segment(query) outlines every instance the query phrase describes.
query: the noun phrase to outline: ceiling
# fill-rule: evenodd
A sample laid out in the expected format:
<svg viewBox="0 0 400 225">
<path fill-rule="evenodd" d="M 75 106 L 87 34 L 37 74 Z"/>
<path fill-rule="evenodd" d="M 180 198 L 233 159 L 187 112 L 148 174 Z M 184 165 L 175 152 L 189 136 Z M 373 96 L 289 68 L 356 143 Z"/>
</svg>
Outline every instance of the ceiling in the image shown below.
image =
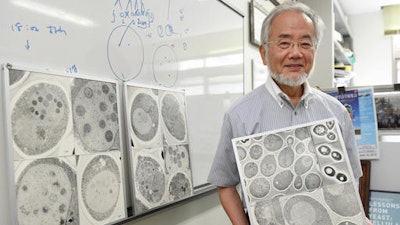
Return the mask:
<svg viewBox="0 0 400 225">
<path fill-rule="evenodd" d="M 363 1 L 357 0 L 338 0 L 338 1 L 342 8 L 345 14 L 349 15 L 353 15 L 367 13 L 379 11 L 381 10 L 381 6 L 397 4 L 400 4 L 400 0 L 361 0 Z"/>
</svg>

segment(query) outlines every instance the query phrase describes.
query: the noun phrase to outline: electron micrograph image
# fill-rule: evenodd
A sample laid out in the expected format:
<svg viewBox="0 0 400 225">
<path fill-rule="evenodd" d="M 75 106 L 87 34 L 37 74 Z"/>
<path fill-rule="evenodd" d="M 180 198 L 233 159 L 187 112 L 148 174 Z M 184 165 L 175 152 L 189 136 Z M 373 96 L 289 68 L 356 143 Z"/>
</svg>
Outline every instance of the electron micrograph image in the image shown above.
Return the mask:
<svg viewBox="0 0 400 225">
<path fill-rule="evenodd" d="M 333 119 L 328 119 L 308 124 L 290 127 L 289 128 L 242 137 L 232 140 L 236 159 L 238 166 L 241 182 L 252 223 L 262 225 L 282 225 L 286 224 L 307 225 L 316 225 L 321 224 L 332 225 L 343 224 L 350 222 L 357 224 L 363 224 L 364 213 L 353 178 L 346 151 L 337 121 Z"/>
<path fill-rule="evenodd" d="M 32 160 L 27 160 L 16 163 L 16 195 L 18 219 L 20 225 L 39 225 L 68 224 L 75 225 L 79 224 L 80 218 L 78 207 L 78 196 L 76 187 L 77 183 L 76 172 L 76 167 L 74 164 L 74 156 L 62 158 L 48 158 Z"/>
<path fill-rule="evenodd" d="M 74 132 L 77 152 L 81 154 L 96 152 L 104 152 L 114 150 L 119 150 L 119 129 L 118 106 L 118 102 L 115 83 L 103 82 L 77 78 L 74 78 L 73 84 L 71 89 Z"/>
<path fill-rule="evenodd" d="M 69 95 L 69 78 L 52 76 L 50 75 L 30 72 L 30 73 L 18 70 L 11 73 L 10 74 L 12 84 L 10 88 L 11 122 L 13 142 L 14 144 L 14 160 L 41 158 L 47 156 L 70 155 L 73 149 L 71 136 L 72 128 L 72 120 L 71 107 Z"/>
<path fill-rule="evenodd" d="M 7 85 L 5 92 L 8 97 L 9 104 L 10 125 L 6 128 L 11 138 L 9 152 L 14 168 L 12 175 L 15 180 L 15 202 L 18 224 L 40 225 L 53 224 L 67 225 L 92 224 L 103 224 L 112 222 L 126 217 L 126 209 L 123 168 L 120 135 L 120 120 L 118 114 L 118 95 L 115 82 L 98 81 L 38 72 L 6 68 L 4 77 Z"/>
<path fill-rule="evenodd" d="M 191 167 L 190 166 L 188 131 L 187 127 L 185 93 L 180 91 L 125 85 L 125 97 L 127 102 L 126 113 L 128 122 L 131 170 L 133 175 L 133 202 L 134 214 L 139 214 L 152 209 L 156 207 L 180 200 L 192 195 L 193 191 Z"/>
<path fill-rule="evenodd" d="M 78 173 L 78 187 L 81 203 L 80 212 L 82 224 L 104 224 L 125 217 L 124 199 L 123 192 L 123 184 L 122 179 L 120 153 L 117 151 L 107 153 L 90 155 L 83 155 L 79 156 Z"/>
<path fill-rule="evenodd" d="M 155 89 L 138 88 L 132 87 L 127 87 L 128 101 L 129 116 L 128 119 L 129 121 L 130 135 L 132 142 L 131 144 L 133 148 L 138 149 L 145 147 L 157 147 L 162 146 L 162 131 L 160 127 L 160 116 L 158 99 L 159 91 Z"/>
<path fill-rule="evenodd" d="M 161 115 L 164 127 L 165 127 L 164 131 L 165 135 L 165 141 L 170 145 L 176 144 L 180 144 L 185 142 L 187 138 L 187 133 L 185 107 L 183 96 L 178 94 L 167 92 L 163 92 L 160 103 L 161 111 Z"/>
</svg>

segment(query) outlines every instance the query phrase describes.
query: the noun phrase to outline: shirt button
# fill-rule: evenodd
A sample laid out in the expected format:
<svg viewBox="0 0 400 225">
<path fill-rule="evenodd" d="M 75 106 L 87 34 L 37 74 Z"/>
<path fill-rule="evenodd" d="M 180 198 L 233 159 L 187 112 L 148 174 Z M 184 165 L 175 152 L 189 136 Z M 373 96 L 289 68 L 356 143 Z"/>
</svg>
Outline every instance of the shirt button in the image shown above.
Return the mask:
<svg viewBox="0 0 400 225">
<path fill-rule="evenodd" d="M 294 115 L 297 115 L 297 111 L 296 112 L 295 110 Z"/>
</svg>

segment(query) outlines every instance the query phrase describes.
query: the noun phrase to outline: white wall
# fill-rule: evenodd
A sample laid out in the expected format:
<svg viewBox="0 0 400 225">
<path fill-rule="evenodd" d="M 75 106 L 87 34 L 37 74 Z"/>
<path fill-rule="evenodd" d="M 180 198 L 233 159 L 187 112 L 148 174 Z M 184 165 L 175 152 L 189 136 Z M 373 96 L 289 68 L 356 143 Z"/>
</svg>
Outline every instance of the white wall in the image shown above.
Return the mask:
<svg viewBox="0 0 400 225">
<path fill-rule="evenodd" d="M 392 48 L 390 36 L 385 36 L 383 29 L 383 20 L 381 11 L 375 12 L 349 16 L 349 23 L 352 30 L 353 38 L 353 44 L 356 60 L 353 70 L 357 75 L 353 79 L 353 86 L 359 86 L 382 85 L 392 84 Z"/>
<path fill-rule="evenodd" d="M 123 225 L 198 225 L 202 224 L 213 225 L 229 225 L 231 224 L 223 209 L 219 203 L 218 195 L 215 191 L 214 193 L 192 201 L 181 204 L 175 207 L 168 208 L 164 210 L 149 215 L 126 223 Z"/>
</svg>

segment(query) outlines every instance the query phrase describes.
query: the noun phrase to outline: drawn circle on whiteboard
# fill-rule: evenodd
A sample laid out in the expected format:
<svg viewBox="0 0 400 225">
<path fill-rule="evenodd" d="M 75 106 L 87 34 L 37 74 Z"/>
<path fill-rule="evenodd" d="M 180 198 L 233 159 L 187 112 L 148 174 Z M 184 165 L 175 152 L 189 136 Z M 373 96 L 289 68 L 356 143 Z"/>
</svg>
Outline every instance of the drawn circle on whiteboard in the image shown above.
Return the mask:
<svg viewBox="0 0 400 225">
<path fill-rule="evenodd" d="M 17 100 L 12 109 L 12 113 L 11 117 L 13 137 L 15 143 L 24 154 L 31 156 L 36 156 L 48 152 L 55 147 L 65 134 L 68 123 L 70 110 L 68 101 L 65 93 L 60 86 L 42 82 L 30 86 L 25 90 Z"/>
<path fill-rule="evenodd" d="M 153 62 L 152 66 L 154 78 L 157 83 L 161 85 L 166 87 L 170 87 L 174 86 L 178 78 L 178 65 L 176 53 L 174 51 L 169 45 L 163 45 L 158 47 L 155 51 L 153 55 Z"/>
<path fill-rule="evenodd" d="M 121 25 L 114 28 L 109 36 L 107 44 L 107 57 L 110 68 L 114 75 L 119 79 L 123 81 L 128 81 L 133 79 L 137 77 L 140 73 L 142 69 L 144 60 L 144 47 L 141 39 L 138 33 L 131 27 L 123 25 Z"/>
<path fill-rule="evenodd" d="M 103 221 L 111 216 L 115 209 L 120 195 L 121 179 L 119 173 L 119 168 L 114 159 L 106 155 L 99 155 L 90 160 L 90 161 L 86 166 L 83 172 L 81 185 L 82 189 L 81 193 L 82 195 L 84 204 L 90 215 L 98 221 Z"/>
<path fill-rule="evenodd" d="M 75 79 L 74 82 L 72 101 L 74 118 L 73 119 L 75 130 L 75 134 L 83 145 L 85 150 L 89 152 L 97 152 L 110 150 L 118 139 L 119 133 L 117 95 L 115 85 L 110 83 L 80 79 Z"/>
<path fill-rule="evenodd" d="M 72 168 L 64 161 L 54 158 L 46 158 L 33 161 L 24 168 L 18 178 L 16 186 L 16 200 L 18 212 L 19 225 L 38 224 L 48 225 L 53 224 L 74 224 L 79 222 L 78 199 L 76 189 L 76 175 Z"/>
</svg>

